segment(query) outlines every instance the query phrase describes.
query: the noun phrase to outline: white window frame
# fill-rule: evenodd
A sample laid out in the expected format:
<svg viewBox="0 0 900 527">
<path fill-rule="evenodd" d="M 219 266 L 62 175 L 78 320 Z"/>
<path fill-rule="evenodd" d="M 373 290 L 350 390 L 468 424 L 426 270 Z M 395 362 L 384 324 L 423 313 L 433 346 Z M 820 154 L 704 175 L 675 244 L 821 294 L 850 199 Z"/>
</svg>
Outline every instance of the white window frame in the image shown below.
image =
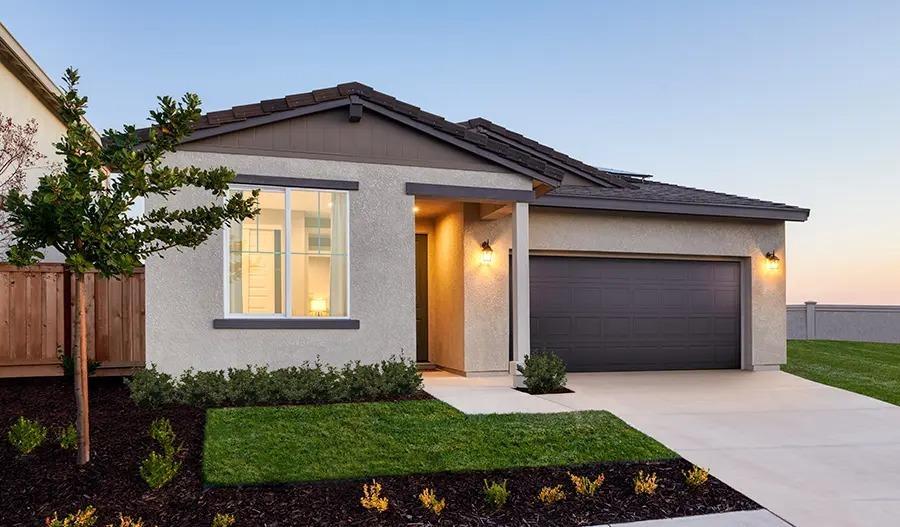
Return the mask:
<svg viewBox="0 0 900 527">
<path fill-rule="evenodd" d="M 351 255 L 350 220 L 351 211 L 350 192 L 346 190 L 306 187 L 289 187 L 250 185 L 229 185 L 229 190 L 239 192 L 257 190 L 268 192 L 280 192 L 284 195 L 285 227 L 286 234 L 284 248 L 285 261 L 284 266 L 284 314 L 273 313 L 269 314 L 235 313 L 230 313 L 230 283 L 229 274 L 230 252 L 229 242 L 230 236 L 230 226 L 223 227 L 223 252 L 222 256 L 223 266 L 223 308 L 224 318 L 231 319 L 263 319 L 330 320 L 349 320 L 351 312 L 351 292 L 350 259 Z M 292 288 L 291 241 L 292 237 L 291 212 L 291 191 L 305 191 L 324 192 L 347 195 L 347 217 L 345 223 L 345 237 L 347 244 L 345 257 L 346 261 L 346 315 L 340 316 L 292 316 Z"/>
</svg>

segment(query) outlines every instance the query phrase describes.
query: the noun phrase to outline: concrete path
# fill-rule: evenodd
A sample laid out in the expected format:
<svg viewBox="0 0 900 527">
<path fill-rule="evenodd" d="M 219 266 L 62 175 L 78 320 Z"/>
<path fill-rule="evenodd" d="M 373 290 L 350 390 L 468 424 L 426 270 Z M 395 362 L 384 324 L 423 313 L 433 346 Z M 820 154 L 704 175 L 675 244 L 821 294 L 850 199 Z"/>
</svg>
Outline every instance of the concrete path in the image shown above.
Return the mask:
<svg viewBox="0 0 900 527">
<path fill-rule="evenodd" d="M 788 524 L 767 510 L 758 510 L 756 511 L 745 511 L 717 514 L 685 517 L 669 519 L 612 524 L 607 527 L 790 527 Z"/>
<path fill-rule="evenodd" d="M 900 408 L 864 396 L 814 383 L 782 372 L 694 371 L 569 374 L 569 386 L 576 393 L 533 397 L 543 402 L 521 400 L 522 393 L 511 390 L 509 377 L 470 379 L 448 376 L 426 377 L 426 390 L 467 413 L 543 412 L 596 409 L 607 409 L 698 465 L 709 467 L 715 476 L 798 527 L 900 525 Z"/>
</svg>

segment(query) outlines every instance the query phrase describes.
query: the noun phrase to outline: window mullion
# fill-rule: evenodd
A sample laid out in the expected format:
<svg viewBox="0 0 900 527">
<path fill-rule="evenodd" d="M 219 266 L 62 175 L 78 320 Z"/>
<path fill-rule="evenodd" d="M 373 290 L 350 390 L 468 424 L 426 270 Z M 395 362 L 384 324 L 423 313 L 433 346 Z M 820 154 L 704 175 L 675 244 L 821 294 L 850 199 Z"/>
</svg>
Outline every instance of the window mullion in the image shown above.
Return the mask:
<svg viewBox="0 0 900 527">
<path fill-rule="evenodd" d="M 288 318 L 292 316 L 292 257 L 292 238 L 291 189 L 285 189 L 285 204 L 284 208 L 285 212 L 285 243 L 283 244 L 284 256 L 284 264 L 285 274 L 284 279 L 285 283 L 284 288 L 284 300 L 285 312 L 284 316 Z"/>
</svg>

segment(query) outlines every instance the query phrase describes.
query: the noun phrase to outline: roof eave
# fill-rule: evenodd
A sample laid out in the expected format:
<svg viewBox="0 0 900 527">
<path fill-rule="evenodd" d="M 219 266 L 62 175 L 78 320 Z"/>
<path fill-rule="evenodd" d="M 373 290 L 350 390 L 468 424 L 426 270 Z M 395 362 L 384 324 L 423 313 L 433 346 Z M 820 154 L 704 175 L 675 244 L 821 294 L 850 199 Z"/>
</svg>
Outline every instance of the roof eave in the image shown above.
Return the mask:
<svg viewBox="0 0 900 527">
<path fill-rule="evenodd" d="M 808 220 L 810 209 L 795 208 L 791 209 L 729 205 L 723 205 L 680 203 L 640 200 L 630 200 L 603 198 L 592 198 L 546 195 L 533 202 L 534 206 L 597 210 L 707 216 L 802 222 Z"/>
</svg>

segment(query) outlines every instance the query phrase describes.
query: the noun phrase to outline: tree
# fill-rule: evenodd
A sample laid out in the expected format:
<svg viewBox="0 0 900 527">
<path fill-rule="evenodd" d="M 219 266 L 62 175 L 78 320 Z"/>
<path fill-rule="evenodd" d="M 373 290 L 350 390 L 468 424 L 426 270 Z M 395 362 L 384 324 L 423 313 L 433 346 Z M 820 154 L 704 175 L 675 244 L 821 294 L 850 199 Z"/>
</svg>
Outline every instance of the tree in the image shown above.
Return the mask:
<svg viewBox="0 0 900 527">
<path fill-rule="evenodd" d="M 38 129 L 36 121 L 32 119 L 21 125 L 0 113 L 0 259 L 3 255 L 10 235 L 7 217 L 4 206 L 6 196 L 13 190 L 21 190 L 24 186 L 26 170 L 34 166 L 36 162 L 45 156 L 37 150 L 37 142 L 35 138 Z"/>
<path fill-rule="evenodd" d="M 55 147 L 64 160 L 61 168 L 41 177 L 38 187 L 27 195 L 13 189 L 6 200 L 13 239 L 8 253 L 10 262 L 20 266 L 35 264 L 43 258 L 42 248 L 55 247 L 65 258 L 65 262 L 75 277 L 75 312 L 73 319 L 75 342 L 75 392 L 78 416 L 76 423 L 79 438 L 77 462 L 82 465 L 90 460 L 88 408 L 85 273 L 93 269 L 106 277 L 128 275 L 149 256 L 170 249 L 195 248 L 228 224 L 255 216 L 258 212 L 258 192 L 246 197 L 238 193 L 228 195 L 227 190 L 235 175 L 232 170 L 222 167 L 206 170 L 195 167 L 175 168 L 164 165 L 164 155 L 174 151 L 181 140 L 189 134 L 200 115 L 200 98 L 189 92 L 178 102 L 167 96 L 158 98 L 158 109 L 150 112 L 151 127 L 142 138 L 133 125 L 104 131 L 102 142 L 98 144 L 84 118 L 87 99 L 77 92 L 79 74 L 70 67 L 65 74 L 66 91 L 59 98 L 60 112 L 68 130 Z M 210 204 L 189 209 L 170 210 L 164 206 L 132 218 L 127 213 L 137 199 L 152 196 L 169 197 L 190 186 L 210 192 Z"/>
</svg>

